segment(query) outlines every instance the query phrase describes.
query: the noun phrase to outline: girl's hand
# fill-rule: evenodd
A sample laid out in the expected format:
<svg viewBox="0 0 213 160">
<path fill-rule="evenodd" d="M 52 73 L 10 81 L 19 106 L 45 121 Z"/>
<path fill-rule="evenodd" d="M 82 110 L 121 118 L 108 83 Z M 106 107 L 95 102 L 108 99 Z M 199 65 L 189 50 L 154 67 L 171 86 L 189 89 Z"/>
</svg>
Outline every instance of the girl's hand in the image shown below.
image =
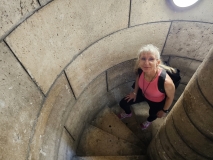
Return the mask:
<svg viewBox="0 0 213 160">
<path fill-rule="evenodd" d="M 157 117 L 159 118 L 163 118 L 161 117 L 165 116 L 166 113 L 163 111 L 161 110 L 157 112 Z"/>
<path fill-rule="evenodd" d="M 134 103 L 136 99 L 136 93 L 134 92 L 132 92 L 126 96 L 125 100 L 127 100 L 127 102 L 128 102 L 133 99 Z"/>
</svg>

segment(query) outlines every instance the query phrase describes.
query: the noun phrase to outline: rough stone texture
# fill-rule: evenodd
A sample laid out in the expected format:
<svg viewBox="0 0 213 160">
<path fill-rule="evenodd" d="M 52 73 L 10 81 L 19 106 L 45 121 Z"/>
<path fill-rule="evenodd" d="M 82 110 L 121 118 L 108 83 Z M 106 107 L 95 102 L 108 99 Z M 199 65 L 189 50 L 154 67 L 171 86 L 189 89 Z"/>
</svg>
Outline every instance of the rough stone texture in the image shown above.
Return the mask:
<svg viewBox="0 0 213 160">
<path fill-rule="evenodd" d="M 96 116 L 92 121 L 91 124 L 96 127 L 103 130 L 104 131 L 113 135 L 117 137 L 127 141 L 140 147 L 145 149 L 145 145 L 141 142 L 139 138 L 135 136 L 133 132 L 116 116 L 109 108 L 110 107 L 106 107 L 97 115 Z"/>
<path fill-rule="evenodd" d="M 60 145 L 58 151 L 58 158 L 56 159 L 61 160 L 71 160 L 71 158 L 75 155 L 77 146 L 73 144 L 75 143 L 74 142 L 73 140 L 70 136 L 68 132 L 64 129 L 63 128 L 63 132 L 60 140 Z"/>
<path fill-rule="evenodd" d="M 172 55 L 186 58 L 185 57 L 196 60 L 202 61 L 209 51 L 212 46 L 213 42 L 213 24 L 194 22 L 173 22 L 167 39 L 165 47 L 163 51 L 163 55 Z"/>
<path fill-rule="evenodd" d="M 75 141 L 75 143 L 78 143 L 78 141 L 81 136 L 85 123 L 92 120 L 92 119 L 99 110 L 105 105 L 108 100 L 107 97 L 104 97 L 104 93 L 105 95 L 107 90 L 106 85 L 106 77 L 105 73 L 103 73 L 92 82 L 82 94 L 79 98 L 76 103 L 72 108 L 70 112 L 69 116 L 66 122 L 66 127 L 69 132 L 73 137 Z"/>
<path fill-rule="evenodd" d="M 0 91 L 0 153 L 0 159 L 6 160 L 7 159 L 25 159 L 28 149 L 28 144 L 32 133 L 32 129 L 36 120 L 42 102 L 43 96 L 29 76 L 15 58 L 11 52 L 3 42 L 0 45 Z"/>
<path fill-rule="evenodd" d="M 87 157 L 75 157 L 74 160 L 148 160 L 146 156 L 89 156 Z"/>
<path fill-rule="evenodd" d="M 136 79 L 136 73 L 135 75 L 134 70 L 135 60 L 130 60 L 112 67 L 113 68 L 108 69 L 107 72 L 107 76 L 108 90 L 110 90 L 124 83 L 126 83 L 130 81 L 132 81 Z"/>
<path fill-rule="evenodd" d="M 207 1 L 201 1 L 197 4 L 191 7 L 180 10 L 180 9 L 171 8 L 169 4 L 168 5 L 169 0 L 158 1 L 154 0 L 134 0 L 132 2 L 130 22 L 130 25 L 133 26 L 144 23 L 160 21 L 182 20 L 194 21 L 213 22 L 213 12 L 212 8 L 213 6 L 213 2 L 211 1 L 205 0 Z"/>
<path fill-rule="evenodd" d="M 129 0 L 121 0 L 113 1 L 115 0 L 101 1 L 97 4 L 95 0 L 90 0 L 86 1 L 82 0 L 77 1 L 63 0 L 54 0 L 54 1 L 45 6 L 29 18 L 24 22 L 5 39 L 13 51 L 26 68 L 29 73 L 35 80 L 43 91 L 46 94 L 56 77 L 66 66 L 72 59 L 84 49 L 96 41 L 107 35 L 124 28 L 128 27 L 129 5 Z M 74 66 L 77 68 L 81 66 Z"/>
<path fill-rule="evenodd" d="M 77 154 L 79 156 L 115 156 L 134 155 L 141 155 L 145 154 L 145 150 L 141 149 L 141 148 L 130 143 L 117 137 L 106 132 L 91 125 L 88 125 L 84 131 L 84 132 L 79 143 Z"/>
<path fill-rule="evenodd" d="M 183 84 L 187 84 L 192 77 L 195 72 L 201 63 L 202 62 L 198 61 L 192 59 L 176 57 L 171 57 L 170 60 L 169 64 L 174 67 L 179 69 L 180 71 L 181 79 L 182 77 L 181 82 Z"/>
<path fill-rule="evenodd" d="M 213 105 L 213 97 L 212 99 L 213 91 L 213 80 L 212 82 L 213 76 L 213 47 L 212 47 L 209 53 L 198 70 L 198 81 L 199 87 L 202 93 L 206 99 L 208 103 L 210 103 L 212 107 Z"/>
<path fill-rule="evenodd" d="M 177 152 L 176 151 L 175 149 L 174 151 L 173 145 L 168 138 L 165 127 L 165 123 L 163 123 L 159 132 L 159 137 L 157 138 L 159 138 L 161 142 L 161 146 L 163 150 L 167 151 L 166 153 L 171 160 L 185 160 L 185 158 Z"/>
<path fill-rule="evenodd" d="M 181 84 L 180 84 L 177 89 L 176 88 L 174 100 L 177 101 L 183 92 L 186 86 L 187 85 Z"/>
<path fill-rule="evenodd" d="M 165 127 L 167 138 L 168 136 L 168 140 L 172 145 L 171 151 L 172 150 L 173 150 L 177 152 L 178 154 L 183 155 L 184 155 L 185 159 L 191 160 L 194 159 L 201 160 L 205 160 L 207 159 L 203 157 L 196 153 L 185 143 L 177 132 L 177 131 L 174 126 L 174 124 L 172 118 L 172 114 L 171 114 L 169 115 L 168 115 L 166 123 L 166 129 Z M 181 96 L 180 99 L 177 103 L 179 104 L 176 104 L 177 106 L 182 105 L 183 100 Z M 175 112 L 174 113 L 175 115 Z"/>
<path fill-rule="evenodd" d="M 39 8 L 39 4 L 38 4 L 37 0 L 30 0 L 32 1 L 24 0 L 19 0 L 21 1 L 13 0 L 1 0 L 0 3 L 0 9 L 1 13 L 0 20 L 0 41 L 14 28 L 26 18 L 31 14 L 38 8 Z"/>
<path fill-rule="evenodd" d="M 212 124 L 213 116 L 213 109 L 212 105 L 207 102 L 205 98 L 202 94 L 199 88 L 196 80 L 192 81 L 191 80 L 190 86 L 188 86 L 184 93 L 184 97 L 183 102 L 186 112 L 188 116 L 191 121 L 196 127 L 201 132 L 207 137 L 213 140 L 213 134 L 212 136 L 213 130 L 213 122 Z"/>
<path fill-rule="evenodd" d="M 115 65 L 128 60 L 135 58 L 137 53 L 141 46 L 146 44 L 151 43 L 159 47 L 161 51 L 169 28 L 170 23 L 163 23 L 159 24 L 157 23 L 155 24 L 151 24 L 140 26 L 134 27 L 129 29 L 123 30 L 107 37 L 96 43 L 92 46 L 86 50 L 71 63 L 66 70 L 69 80 L 71 84 L 76 97 L 78 97 L 87 85 L 98 75 L 109 68 Z"/>
<path fill-rule="evenodd" d="M 178 106 L 178 108 L 175 108 L 173 113 L 174 124 L 175 127 L 180 136 L 186 144 L 190 146 L 194 151 L 206 158 L 210 158 L 209 159 L 213 158 L 212 147 L 213 149 L 213 143 L 202 134 L 196 127 L 190 120 L 185 112 L 183 104 L 182 106 Z"/>
<path fill-rule="evenodd" d="M 39 3 L 43 6 L 47 4 L 48 3 L 50 3 L 55 0 L 39 0 Z"/>
<path fill-rule="evenodd" d="M 62 74 L 57 80 L 56 82 L 50 91 L 43 105 L 40 113 L 38 119 L 38 121 L 35 128 L 35 132 L 33 137 L 32 142 L 30 145 L 29 159 L 46 159 L 48 156 L 48 159 L 55 159 L 57 156 L 60 140 L 61 135 L 64 128 L 64 124 L 66 119 L 64 116 L 67 110 L 70 110 L 69 107 L 72 107 L 75 102 L 75 100 L 71 91 L 69 87 L 69 85 L 66 78 L 64 74 Z"/>
</svg>

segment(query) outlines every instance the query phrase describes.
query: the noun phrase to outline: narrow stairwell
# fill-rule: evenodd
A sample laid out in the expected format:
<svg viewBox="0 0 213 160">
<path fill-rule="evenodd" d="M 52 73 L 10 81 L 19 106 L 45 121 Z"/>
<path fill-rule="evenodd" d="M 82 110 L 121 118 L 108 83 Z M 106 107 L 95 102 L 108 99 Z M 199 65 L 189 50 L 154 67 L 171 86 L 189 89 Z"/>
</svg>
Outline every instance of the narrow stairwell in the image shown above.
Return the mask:
<svg viewBox="0 0 213 160">
<path fill-rule="evenodd" d="M 138 125 L 147 118 L 148 114 L 148 105 L 145 103 L 139 103 L 141 104 L 136 104 L 131 107 L 133 113 L 132 117 L 121 120 L 116 115 L 121 112 L 121 108 L 117 105 L 111 108 L 107 107 L 100 111 L 94 119 L 90 123 L 86 125 L 85 129 L 81 137 L 76 154 L 76 156 L 72 159 L 77 160 L 148 160 L 147 153 L 147 149 L 150 142 L 160 125 L 154 122 L 147 130 L 142 131 Z M 163 121 L 163 117 L 162 119 L 157 121 Z"/>
</svg>

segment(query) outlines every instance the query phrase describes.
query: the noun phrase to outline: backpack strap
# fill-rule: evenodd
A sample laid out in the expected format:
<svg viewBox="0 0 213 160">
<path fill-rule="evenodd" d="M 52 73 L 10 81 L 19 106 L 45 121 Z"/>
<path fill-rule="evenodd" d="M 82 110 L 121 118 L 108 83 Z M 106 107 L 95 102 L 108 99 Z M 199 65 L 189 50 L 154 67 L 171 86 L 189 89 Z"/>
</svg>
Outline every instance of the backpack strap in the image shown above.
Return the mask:
<svg viewBox="0 0 213 160">
<path fill-rule="evenodd" d="M 162 71 L 159 77 L 158 82 L 158 88 L 160 92 L 165 93 L 164 84 L 166 76 L 166 72 L 163 68 Z"/>
<path fill-rule="evenodd" d="M 140 68 L 138 68 L 138 72 L 139 78 L 142 73 L 144 71 Z"/>
</svg>

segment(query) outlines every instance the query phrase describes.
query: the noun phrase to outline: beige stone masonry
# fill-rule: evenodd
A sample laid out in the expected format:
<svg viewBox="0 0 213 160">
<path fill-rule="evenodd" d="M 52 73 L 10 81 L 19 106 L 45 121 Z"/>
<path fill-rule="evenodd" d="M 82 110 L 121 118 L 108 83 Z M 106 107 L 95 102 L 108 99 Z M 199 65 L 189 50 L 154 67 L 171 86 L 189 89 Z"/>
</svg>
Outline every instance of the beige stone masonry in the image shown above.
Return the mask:
<svg viewBox="0 0 213 160">
<path fill-rule="evenodd" d="M 201 63 L 202 62 L 191 59 L 178 57 L 177 57 L 171 57 L 169 62 L 171 66 L 172 66 L 179 69 L 180 70 L 180 74 L 182 79 L 181 78 L 181 83 L 186 84 L 187 84 Z"/>
<path fill-rule="evenodd" d="M 42 103 L 43 97 L 40 91 L 36 86 L 29 76 L 18 62 L 14 56 L 3 41 L 0 45 L 0 81 L 0 159 L 4 160 L 8 159 L 25 159 L 28 151 L 28 144 L 31 138 L 32 130 Z"/>
<path fill-rule="evenodd" d="M 87 125 L 82 136 L 78 146 L 77 155 L 80 156 L 121 156 L 128 155 L 126 156 L 135 155 L 143 155 L 147 152 L 146 151 L 139 147 L 134 145 L 133 144 L 121 139 L 102 130 L 98 128 L 91 125 Z"/>
<path fill-rule="evenodd" d="M 202 64 L 199 68 L 198 73 L 198 81 L 199 87 L 202 93 L 206 99 L 208 103 L 210 103 L 212 107 L 213 105 L 213 97 L 212 99 L 213 93 L 213 62 L 213 46 L 210 47 L 212 47 L 209 54 L 208 55 L 205 59 Z"/>
<path fill-rule="evenodd" d="M 64 129 L 63 128 L 63 132 L 60 140 L 60 145 L 58 151 L 58 157 L 55 159 L 62 160 L 67 160 L 74 156 L 76 151 L 77 146 L 75 144 L 74 146 L 74 141 L 70 136 L 68 132 Z"/>
<path fill-rule="evenodd" d="M 131 15 L 131 20 L 130 22 L 131 26 L 137 25 L 139 24 L 153 22 L 164 21 L 179 20 L 198 21 L 209 22 L 213 22 L 213 9 L 212 11 L 213 5 L 213 1 L 209 0 L 205 0 L 201 1 L 195 5 L 194 6 L 183 9 L 179 9 L 179 10 L 169 7 L 168 2 L 167 0 L 158 0 L 160 1 L 152 0 L 145 1 L 139 0 L 134 0 L 133 2 L 132 0 Z"/>
<path fill-rule="evenodd" d="M 73 159 L 75 160 L 148 160 L 148 157 L 143 155 L 139 156 L 95 156 L 81 157 L 77 157 Z"/>
<path fill-rule="evenodd" d="M 129 60 L 131 61 L 127 61 L 118 65 L 114 66 L 108 70 L 107 71 L 107 77 L 108 89 L 110 90 L 124 83 L 126 83 L 130 81 L 132 81 L 136 79 L 136 73 L 135 75 L 134 70 L 135 60 Z"/>
<path fill-rule="evenodd" d="M 101 73 L 111 67 L 119 63 L 135 58 L 139 49 L 141 48 L 141 46 L 146 44 L 151 43 L 157 46 L 162 50 L 168 31 L 170 23 L 162 23 L 160 24 L 157 23 L 153 24 L 149 24 L 135 27 L 123 30 L 107 37 L 99 41 L 90 47 L 86 50 L 80 55 L 70 64 L 66 70 L 69 80 L 71 84 L 76 97 L 78 97 L 87 85 L 96 77 Z"/>
<path fill-rule="evenodd" d="M 1 0 L 0 3 L 0 9 L 1 13 L 0 20 L 0 41 L 14 28 L 19 24 L 26 18 L 36 10 L 36 9 L 40 7 L 37 1 L 38 0 L 30 0 L 32 1 L 24 0 L 19 0 L 21 1 L 13 0 Z"/>
<path fill-rule="evenodd" d="M 53 83 L 57 76 L 72 59 L 84 49 L 96 41 L 107 35 L 124 28 L 128 27 L 129 9 L 129 0 L 118 0 L 100 1 L 100 3 L 96 3 L 95 0 L 90 0 L 86 1 L 82 0 L 75 1 L 65 0 L 55 0 L 50 3 L 41 9 L 25 21 L 5 39 L 13 51 L 26 68 L 29 73 L 35 80 L 44 93 L 46 94 Z M 76 68 L 80 66 L 75 66 Z"/>
<path fill-rule="evenodd" d="M 131 143 L 141 147 L 142 148 L 146 149 L 145 145 L 141 142 L 139 138 L 135 136 L 133 132 L 117 117 L 117 115 L 112 112 L 109 108 L 110 107 L 106 107 L 97 115 L 96 116 L 92 121 L 91 124 L 96 127 L 103 130 L 104 131 L 113 135 L 117 137 L 127 141 Z"/>
<path fill-rule="evenodd" d="M 77 144 L 86 123 L 92 120 L 92 119 L 99 110 L 105 105 L 108 100 L 109 99 L 103 95 L 106 94 L 107 90 L 106 85 L 106 77 L 105 73 L 103 73 L 95 79 L 87 88 L 82 94 L 72 108 L 69 115 L 65 125 L 70 134 L 72 135 L 74 139 Z"/>
<path fill-rule="evenodd" d="M 64 74 L 62 74 L 57 80 L 56 82 L 49 93 L 43 105 L 40 113 L 38 119 L 35 129 L 31 144 L 30 145 L 29 159 L 46 159 L 48 156 L 48 159 L 55 159 L 57 156 L 60 140 L 60 138 L 64 129 L 64 125 L 66 118 L 65 116 L 64 118 L 65 113 L 71 109 L 68 108 L 72 107 L 75 102 L 74 96 L 73 95 L 69 87 L 69 85 L 66 78 Z"/>
<path fill-rule="evenodd" d="M 213 43 L 213 24 L 194 22 L 173 22 L 167 39 L 165 47 L 163 51 L 163 55 L 167 55 L 184 57 L 189 58 L 196 60 L 202 61 L 209 51 Z"/>
</svg>

